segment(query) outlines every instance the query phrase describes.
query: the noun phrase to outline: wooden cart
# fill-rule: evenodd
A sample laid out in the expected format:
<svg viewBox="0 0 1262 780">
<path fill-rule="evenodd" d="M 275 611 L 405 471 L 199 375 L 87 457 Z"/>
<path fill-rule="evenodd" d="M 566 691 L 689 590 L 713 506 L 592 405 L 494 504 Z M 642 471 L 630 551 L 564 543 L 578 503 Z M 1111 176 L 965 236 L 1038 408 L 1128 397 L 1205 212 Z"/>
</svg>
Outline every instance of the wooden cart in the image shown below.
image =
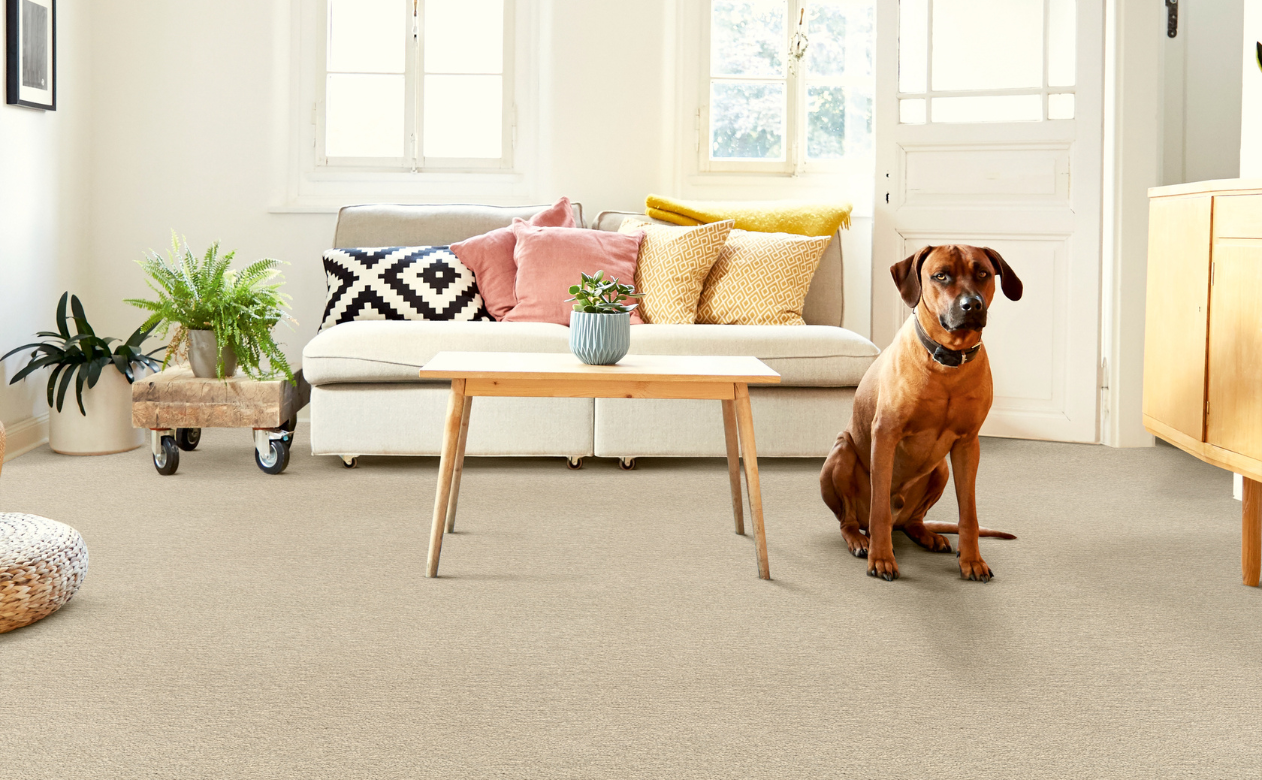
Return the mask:
<svg viewBox="0 0 1262 780">
<path fill-rule="evenodd" d="M 194 377 L 189 367 L 175 367 L 136 381 L 132 387 L 132 425 L 151 429 L 151 448 L 155 467 L 160 474 L 171 475 L 178 469 L 180 452 L 194 450 L 200 441 L 201 428 L 253 428 L 256 465 L 267 474 L 279 474 L 288 466 L 289 450 L 298 411 L 309 402 L 310 387 L 299 370 L 295 375 L 296 386 L 283 379 L 257 381 L 240 374 L 223 380 Z"/>
</svg>

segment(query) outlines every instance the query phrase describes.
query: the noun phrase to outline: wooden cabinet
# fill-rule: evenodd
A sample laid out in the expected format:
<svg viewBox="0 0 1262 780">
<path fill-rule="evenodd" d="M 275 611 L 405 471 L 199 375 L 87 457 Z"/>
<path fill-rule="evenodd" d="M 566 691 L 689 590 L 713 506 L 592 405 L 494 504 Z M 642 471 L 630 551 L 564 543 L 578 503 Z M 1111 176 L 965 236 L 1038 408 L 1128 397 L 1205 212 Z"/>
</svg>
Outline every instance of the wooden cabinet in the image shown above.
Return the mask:
<svg viewBox="0 0 1262 780">
<path fill-rule="evenodd" d="M 1151 433 L 1214 465 L 1242 474 L 1246 482 L 1242 519 L 1242 567 L 1245 584 L 1257 586 L 1262 565 L 1262 181 L 1229 180 L 1151 189 L 1144 374 L 1144 425 Z"/>
</svg>

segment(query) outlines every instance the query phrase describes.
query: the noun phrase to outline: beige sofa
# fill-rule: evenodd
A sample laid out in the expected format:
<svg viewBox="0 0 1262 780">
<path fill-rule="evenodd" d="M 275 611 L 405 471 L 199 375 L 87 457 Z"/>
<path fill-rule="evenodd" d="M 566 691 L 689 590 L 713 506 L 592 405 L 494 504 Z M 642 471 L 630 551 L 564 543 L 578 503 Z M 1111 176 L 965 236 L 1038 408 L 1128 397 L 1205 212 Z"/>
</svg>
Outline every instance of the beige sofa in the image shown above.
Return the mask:
<svg viewBox="0 0 1262 780">
<path fill-rule="evenodd" d="M 439 351 L 507 351 L 568 352 L 568 327 L 545 323 L 371 321 L 342 324 L 319 333 L 303 350 L 303 373 L 311 385 L 311 441 L 313 454 L 338 455 L 347 461 L 359 455 L 438 455 L 448 392 L 448 383 L 419 381 L 417 370 Z M 783 375 L 780 387 L 750 389 L 759 455 L 815 458 L 826 454 L 849 416 L 856 385 L 879 351 L 869 340 L 842 328 L 842 262 L 839 236 L 831 243 L 812 282 L 804 310 L 807 326 L 633 325 L 630 352 L 639 354 L 754 355 Z M 470 456 L 562 456 L 574 461 L 589 456 L 629 459 L 644 456 L 724 456 L 725 448 L 720 405 L 711 402 L 662 400 L 477 398 L 472 412 L 466 451 Z M 438 206 L 373 206 L 347 206 L 339 212 L 334 247 L 447 245 L 530 216 L 546 207 Z M 606 211 L 591 222 L 592 229 L 616 230 L 627 214 Z M 581 205 L 575 205 L 576 224 L 584 225 Z"/>
</svg>

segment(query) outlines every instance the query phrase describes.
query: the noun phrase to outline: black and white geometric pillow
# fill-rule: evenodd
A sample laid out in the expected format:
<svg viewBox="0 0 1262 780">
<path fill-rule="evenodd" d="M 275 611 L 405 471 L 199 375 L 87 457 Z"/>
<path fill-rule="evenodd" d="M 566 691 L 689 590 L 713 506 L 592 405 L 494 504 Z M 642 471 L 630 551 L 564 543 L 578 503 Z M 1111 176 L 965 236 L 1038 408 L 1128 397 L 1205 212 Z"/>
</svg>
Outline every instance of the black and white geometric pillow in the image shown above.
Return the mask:
<svg viewBox="0 0 1262 780">
<path fill-rule="evenodd" d="M 346 322 L 368 320 L 478 320 L 493 321 L 478 291 L 473 272 L 445 246 L 353 248 L 327 250 L 323 257 L 328 292 L 321 330 Z"/>
</svg>

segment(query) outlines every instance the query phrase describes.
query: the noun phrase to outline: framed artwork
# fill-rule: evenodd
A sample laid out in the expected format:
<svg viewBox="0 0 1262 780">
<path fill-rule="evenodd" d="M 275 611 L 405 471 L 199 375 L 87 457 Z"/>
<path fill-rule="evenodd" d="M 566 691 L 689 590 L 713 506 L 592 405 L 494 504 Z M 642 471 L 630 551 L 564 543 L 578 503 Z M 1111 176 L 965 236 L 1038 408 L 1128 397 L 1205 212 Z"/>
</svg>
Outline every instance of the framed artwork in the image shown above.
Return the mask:
<svg viewBox="0 0 1262 780">
<path fill-rule="evenodd" d="M 7 103 L 45 110 L 56 110 L 56 0 L 7 0 L 6 40 Z"/>
</svg>

